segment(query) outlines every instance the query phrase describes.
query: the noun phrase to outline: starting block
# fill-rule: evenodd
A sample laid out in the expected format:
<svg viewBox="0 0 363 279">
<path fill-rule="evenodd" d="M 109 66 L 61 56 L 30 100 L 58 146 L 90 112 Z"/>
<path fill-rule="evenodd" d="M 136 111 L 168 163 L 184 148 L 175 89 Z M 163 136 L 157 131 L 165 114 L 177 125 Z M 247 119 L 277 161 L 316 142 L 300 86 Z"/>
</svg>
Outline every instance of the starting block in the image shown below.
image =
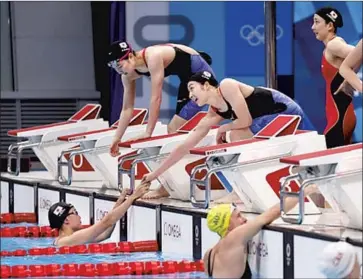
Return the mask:
<svg viewBox="0 0 363 279">
<path fill-rule="evenodd" d="M 130 175 L 130 187 L 132 190 L 135 186 L 135 181 L 138 177 L 136 170 L 137 164 L 144 164 L 149 172 L 156 170 L 160 165 L 165 157 L 166 157 L 179 145 L 187 138 L 189 134 L 197 125 L 207 113 L 205 112 L 200 112 L 178 129 L 177 133 L 158 136 L 133 142 L 128 142 L 120 143 L 120 146 L 135 149 L 138 151 L 125 157 L 120 161 L 119 168 L 120 177 L 125 174 Z M 190 176 L 190 172 L 194 166 L 198 165 L 204 162 L 203 156 L 188 154 L 161 175 L 157 179 L 165 188 L 169 193 L 171 198 L 182 200 L 189 200 L 190 193 L 189 192 L 190 188 L 189 184 Z M 198 146 L 205 146 L 215 144 L 216 133 L 217 131 L 217 126 L 212 128 L 205 138 L 199 142 Z M 223 193 L 226 193 L 223 186 L 219 186 Z M 139 180 L 143 177 L 139 175 Z"/>
<path fill-rule="evenodd" d="M 281 162 L 292 165 L 299 166 L 300 170 L 297 174 L 286 177 L 281 184 L 281 216 L 284 221 L 295 224 L 300 224 L 303 222 L 305 210 L 305 203 L 301 201 L 304 199 L 304 189 L 308 186 L 313 184 L 317 185 L 321 193 L 331 206 L 335 212 L 341 214 L 342 225 L 349 228 L 358 229 L 362 230 L 362 143 L 360 143 L 304 154 L 279 159 Z M 298 218 L 288 218 L 284 212 L 284 198 L 288 196 L 299 196 L 299 214 Z M 298 177 L 303 182 L 299 191 L 295 192 L 287 191 L 290 181 Z"/>
<path fill-rule="evenodd" d="M 108 168 L 104 168 L 104 164 L 102 164 L 96 154 L 103 153 L 108 153 L 110 145 L 113 139 L 114 134 L 117 129 L 119 121 L 116 121 L 110 128 L 97 130 L 93 130 L 86 132 L 73 134 L 69 134 L 58 137 L 58 141 L 72 143 L 76 146 L 69 149 L 63 150 L 58 157 L 58 174 L 57 176 L 59 184 L 71 186 L 72 182 L 80 178 L 77 172 L 88 166 L 93 169 L 86 174 L 96 181 L 102 181 L 109 186 L 117 189 L 117 182 L 108 180 L 108 173 L 110 170 L 110 165 Z M 145 129 L 145 121 L 148 111 L 147 109 L 141 109 L 137 108 L 133 110 L 133 116 L 125 133 L 123 138 L 127 139 L 133 136 Z M 64 168 L 66 168 L 66 172 L 62 172 Z M 160 123 L 156 125 L 159 127 Z"/>
<path fill-rule="evenodd" d="M 31 148 L 40 161 L 51 175 L 53 179 L 57 180 L 58 171 L 57 170 L 57 158 L 62 150 L 70 148 L 75 145 L 72 143 L 59 141 L 57 137 L 71 133 L 75 133 L 86 132 L 95 129 L 103 129 L 108 127 L 108 122 L 98 118 L 102 106 L 98 104 L 87 104 L 81 109 L 66 121 L 62 122 L 7 131 L 9 136 L 23 138 L 27 138 L 28 140 L 12 144 L 8 147 L 8 173 L 18 176 L 20 172 L 20 162 L 22 150 Z M 82 169 L 85 174 L 85 180 L 90 177 L 86 176 L 92 169 L 88 164 L 86 169 Z M 16 159 L 16 170 L 12 172 L 11 165 L 13 159 Z"/>
<path fill-rule="evenodd" d="M 205 164 L 193 170 L 190 183 L 191 187 L 191 194 L 190 198 L 194 207 L 203 208 L 209 208 L 211 192 L 215 191 L 211 187 L 211 176 L 217 174 L 224 177 L 226 181 L 224 184 L 229 184 L 243 202 L 242 211 L 253 213 L 260 213 L 280 202 L 280 187 L 279 180 L 284 177 L 289 175 L 294 171 L 292 167 L 279 161 L 280 158 L 291 155 L 326 149 L 325 137 L 319 134 L 315 131 L 301 131 L 297 129 L 301 119 L 300 116 L 283 115 L 279 115 L 268 125 L 251 139 L 205 147 L 192 149 L 189 153 L 208 156 L 207 160 Z M 311 214 L 320 214 L 319 210 L 311 200 L 307 199 L 307 211 Z M 197 178 L 198 172 L 204 168 L 208 172 L 200 179 Z M 197 194 L 203 190 L 205 196 L 204 203 L 199 199 Z M 297 181 L 293 185 L 294 189 L 298 189 L 299 185 Z"/>
</svg>

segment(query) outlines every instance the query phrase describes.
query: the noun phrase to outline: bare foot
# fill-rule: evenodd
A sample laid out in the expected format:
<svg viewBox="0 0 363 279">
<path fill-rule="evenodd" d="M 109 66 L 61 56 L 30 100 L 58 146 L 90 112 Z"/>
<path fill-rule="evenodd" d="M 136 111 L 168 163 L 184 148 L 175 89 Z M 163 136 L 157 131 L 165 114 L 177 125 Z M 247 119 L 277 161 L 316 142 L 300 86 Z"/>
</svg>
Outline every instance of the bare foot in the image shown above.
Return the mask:
<svg viewBox="0 0 363 279">
<path fill-rule="evenodd" d="M 235 191 L 232 191 L 232 192 L 223 197 L 220 198 L 214 201 L 213 202 L 213 203 L 218 204 L 224 204 L 228 203 L 243 204 L 243 203 L 240 199 Z"/>
<path fill-rule="evenodd" d="M 160 187 L 155 190 L 152 190 L 147 193 L 144 195 L 143 195 L 142 199 L 157 199 L 165 197 L 169 197 L 169 193 L 167 192 L 163 186 L 158 186 Z"/>
</svg>

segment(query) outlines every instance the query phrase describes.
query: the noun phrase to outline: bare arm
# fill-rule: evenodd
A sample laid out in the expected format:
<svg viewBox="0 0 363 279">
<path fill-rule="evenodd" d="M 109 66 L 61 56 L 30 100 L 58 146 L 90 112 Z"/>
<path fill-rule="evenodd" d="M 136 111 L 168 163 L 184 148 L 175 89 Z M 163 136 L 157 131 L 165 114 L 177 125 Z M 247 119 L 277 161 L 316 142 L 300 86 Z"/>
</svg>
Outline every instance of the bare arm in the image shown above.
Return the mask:
<svg viewBox="0 0 363 279">
<path fill-rule="evenodd" d="M 216 125 L 220 122 L 222 118 L 218 115 L 213 112 L 209 112 L 205 117 L 189 135 L 186 140 L 172 151 L 168 156 L 162 163 L 159 168 L 154 171 L 154 172 L 150 174 L 149 181 L 156 179 L 160 175 L 180 160 L 184 156 L 189 153 L 189 150 L 195 146 L 207 135 L 210 130 L 212 126 Z"/>
<path fill-rule="evenodd" d="M 109 238 L 112 234 L 115 228 L 116 224 L 114 224 L 114 225 L 110 227 L 105 231 L 95 238 L 94 242 L 100 242 L 105 240 Z M 123 190 L 123 191 L 119 198 L 116 202 L 113 208 L 111 209 L 113 210 L 121 205 L 125 200 L 127 194 L 127 190 Z"/>
<path fill-rule="evenodd" d="M 119 206 L 114 209 L 107 214 L 102 220 L 95 224 L 85 229 L 77 231 L 71 235 L 63 237 L 58 240 L 58 246 L 72 245 L 76 245 L 85 244 L 94 241 L 96 237 L 112 226 L 121 219 L 121 218 L 127 211 L 134 201 L 147 192 L 150 184 L 143 184 L 138 187 L 132 195 Z"/>
<path fill-rule="evenodd" d="M 237 228 L 227 235 L 226 240 L 226 245 L 230 247 L 235 247 L 237 243 L 244 246 L 250 240 L 261 230 L 264 226 L 269 224 L 280 217 L 280 202 L 263 213 L 259 215 L 254 219 L 249 221 L 245 224 Z M 298 202 L 298 197 L 287 197 L 285 201 L 285 212 L 288 212 L 296 206 Z M 316 191 L 316 186 L 312 184 L 312 186 L 305 188 L 305 195 L 308 196 Z M 238 239 L 238 242 L 235 240 Z"/>
<path fill-rule="evenodd" d="M 117 129 L 114 136 L 114 141 L 120 141 L 132 118 L 134 106 L 135 96 L 135 80 L 130 80 L 127 76 L 123 75 L 121 76 L 124 89 L 123 104 L 122 110 L 120 115 L 119 122 Z"/>
<path fill-rule="evenodd" d="M 238 118 L 232 122 L 227 124 L 223 125 L 220 129 L 225 132 L 231 130 L 248 128 L 252 123 L 252 118 L 249 111 L 247 104 L 239 87 L 238 82 L 232 79 L 224 79 L 220 85 L 221 91 L 224 97 L 231 105 Z"/>
<path fill-rule="evenodd" d="M 339 73 L 344 77 L 344 79 L 358 91 L 362 93 L 363 93 L 363 87 L 362 82 L 357 75 L 355 71 L 361 66 L 362 62 L 362 40 L 363 42 L 362 38 L 358 43 L 357 45 L 349 54 L 345 59 L 341 65 L 339 69 Z"/>
<path fill-rule="evenodd" d="M 162 98 L 162 89 L 164 77 L 164 69 L 162 55 L 158 52 L 152 52 L 152 53 L 147 60 L 151 78 L 151 94 L 149 114 L 148 122 L 146 132 L 150 137 L 153 132 L 159 116 L 160 109 Z"/>
<path fill-rule="evenodd" d="M 337 57 L 339 57 L 345 59 L 353 49 L 355 47 L 353 46 L 352 46 L 343 41 L 343 40 L 337 38 L 328 42 L 326 47 L 329 52 L 333 55 Z"/>
</svg>

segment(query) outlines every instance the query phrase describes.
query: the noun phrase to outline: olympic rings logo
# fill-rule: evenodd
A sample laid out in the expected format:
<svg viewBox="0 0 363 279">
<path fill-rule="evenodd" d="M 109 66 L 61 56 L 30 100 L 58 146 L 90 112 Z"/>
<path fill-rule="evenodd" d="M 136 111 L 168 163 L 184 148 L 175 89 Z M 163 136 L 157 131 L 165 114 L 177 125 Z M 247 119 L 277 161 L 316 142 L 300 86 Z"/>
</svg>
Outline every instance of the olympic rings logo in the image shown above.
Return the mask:
<svg viewBox="0 0 363 279">
<path fill-rule="evenodd" d="M 240 34 L 241 38 L 245 40 L 252 46 L 257 46 L 264 43 L 265 38 L 264 37 L 264 25 L 257 25 L 255 29 L 250 25 L 246 25 L 242 26 L 240 30 Z M 281 26 L 277 25 L 276 26 L 276 40 L 280 39 L 283 35 L 283 30 Z"/>
</svg>

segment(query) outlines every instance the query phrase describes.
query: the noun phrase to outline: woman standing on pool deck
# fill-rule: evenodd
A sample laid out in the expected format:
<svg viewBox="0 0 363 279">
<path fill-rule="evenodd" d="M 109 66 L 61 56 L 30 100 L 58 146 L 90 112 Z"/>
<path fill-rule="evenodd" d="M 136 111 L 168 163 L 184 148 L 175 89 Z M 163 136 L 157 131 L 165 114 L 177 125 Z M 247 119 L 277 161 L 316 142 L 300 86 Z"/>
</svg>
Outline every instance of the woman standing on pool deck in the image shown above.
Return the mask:
<svg viewBox="0 0 363 279">
<path fill-rule="evenodd" d="M 112 210 L 104 216 L 105 217 L 90 227 L 83 229 L 81 227 L 81 219 L 73 205 L 63 202 L 56 203 L 51 206 L 48 212 L 48 217 L 51 228 L 60 230 L 58 238 L 54 241 L 54 245 L 59 246 L 67 246 L 101 242 L 109 238 L 114 230 L 116 224 L 128 210 L 135 200 L 139 199 L 142 195 L 146 193 L 150 185 L 149 183 L 144 183 L 135 189 L 134 193 L 125 200 L 127 190 L 123 191 Z"/>
<path fill-rule="evenodd" d="M 149 94 L 150 103 L 148 123 L 145 132 L 134 138 L 133 140 L 150 137 L 152 134 L 158 119 L 162 97 L 162 90 L 164 78 L 173 75 L 179 77 L 180 82 L 175 114 L 168 125 L 168 133 L 173 133 L 196 114 L 203 109 L 190 100 L 187 85 L 190 76 L 199 71 L 207 70 L 214 74 L 212 68 L 210 67 L 211 59 L 206 53 L 197 51 L 187 46 L 176 44 L 153 45 L 135 52 L 127 42 L 116 42 L 111 45 L 108 54 L 108 65 L 113 68 L 121 75 L 124 91 L 123 107 L 120 116 L 118 127 L 110 147 L 110 152 L 111 156 L 117 156 L 119 152 L 118 145 L 131 119 L 134 106 L 136 79 L 145 76 L 151 76 L 151 91 Z"/>
<path fill-rule="evenodd" d="M 339 73 L 339 68 L 343 61 L 355 47 L 348 44 L 340 37 L 336 35 L 337 29 L 343 26 L 343 19 L 338 10 L 329 7 L 325 7 L 318 10 L 314 15 L 314 22 L 311 28 L 318 40 L 324 42 L 325 48 L 322 57 L 321 66 L 322 74 L 326 82 L 326 104 L 325 112 L 327 121 L 327 125 L 324 132 L 326 139 L 327 147 L 330 148 L 346 145 L 351 143 L 351 139 L 356 125 L 356 118 L 352 101 L 351 93 L 352 89 L 348 85 L 341 87 L 343 83 L 344 79 Z M 341 91 L 337 92 L 338 88 Z"/>
<path fill-rule="evenodd" d="M 208 133 L 212 126 L 218 125 L 221 121 L 227 119 L 232 120 L 232 122 L 219 127 L 217 134 L 217 142 L 220 143 L 226 142 L 226 132 L 230 130 L 230 137 L 231 141 L 235 141 L 250 138 L 262 129 L 280 114 L 295 115 L 301 116 L 300 129 L 309 129 L 308 121 L 302 109 L 290 98 L 277 90 L 261 87 L 254 87 L 229 78 L 223 79 L 219 86 L 217 81 L 210 72 L 205 71 L 197 73 L 190 78 L 188 85 L 191 99 L 201 106 L 208 104 L 210 108 L 207 114 L 183 143 L 173 150 L 157 170 L 144 176 L 142 182 L 150 182 L 155 179 L 166 170 L 176 163 L 204 138 Z M 169 196 L 168 192 L 162 187 L 147 194 L 143 198 L 149 199 Z"/>
</svg>

